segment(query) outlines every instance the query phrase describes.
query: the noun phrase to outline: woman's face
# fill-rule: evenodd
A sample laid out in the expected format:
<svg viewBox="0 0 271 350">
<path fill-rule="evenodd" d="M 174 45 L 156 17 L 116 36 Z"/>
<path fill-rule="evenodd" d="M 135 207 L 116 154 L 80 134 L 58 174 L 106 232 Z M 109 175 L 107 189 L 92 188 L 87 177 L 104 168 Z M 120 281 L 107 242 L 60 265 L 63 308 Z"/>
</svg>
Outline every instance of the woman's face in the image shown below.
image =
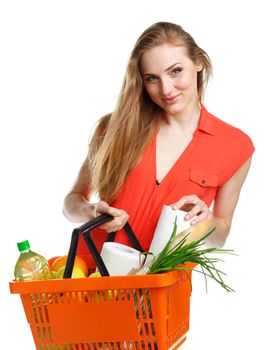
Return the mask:
<svg viewBox="0 0 271 350">
<path fill-rule="evenodd" d="M 152 101 L 162 108 L 166 113 L 168 115 L 175 116 L 180 114 L 188 107 L 198 101 L 197 84 L 197 74 L 202 68 L 202 64 L 196 64 L 187 57 L 185 46 L 174 46 L 169 44 L 165 44 L 151 49 L 144 53 L 141 59 L 140 66 L 145 88 Z"/>
</svg>

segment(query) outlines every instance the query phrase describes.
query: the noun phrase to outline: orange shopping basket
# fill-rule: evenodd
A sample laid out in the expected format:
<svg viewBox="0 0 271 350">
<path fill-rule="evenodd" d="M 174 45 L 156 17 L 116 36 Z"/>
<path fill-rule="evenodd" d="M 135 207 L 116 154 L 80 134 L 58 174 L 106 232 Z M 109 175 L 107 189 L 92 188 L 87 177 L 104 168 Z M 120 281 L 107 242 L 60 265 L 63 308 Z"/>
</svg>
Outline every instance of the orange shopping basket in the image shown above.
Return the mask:
<svg viewBox="0 0 271 350">
<path fill-rule="evenodd" d="M 89 234 L 92 229 L 111 219 L 110 215 L 102 215 L 75 229 L 73 233 L 67 263 L 63 279 L 17 282 L 10 282 L 10 292 L 20 294 L 25 313 L 30 326 L 36 347 L 40 350 L 126 350 L 135 349 L 139 350 L 176 349 L 184 342 L 189 326 L 191 283 L 191 270 L 181 271 L 172 271 L 162 274 L 118 276 L 109 276 L 106 268 Z M 103 277 L 70 279 L 74 262 L 79 234 L 83 234 L 85 240 Z M 125 229 L 134 246 L 141 248 L 127 222 Z"/>
</svg>

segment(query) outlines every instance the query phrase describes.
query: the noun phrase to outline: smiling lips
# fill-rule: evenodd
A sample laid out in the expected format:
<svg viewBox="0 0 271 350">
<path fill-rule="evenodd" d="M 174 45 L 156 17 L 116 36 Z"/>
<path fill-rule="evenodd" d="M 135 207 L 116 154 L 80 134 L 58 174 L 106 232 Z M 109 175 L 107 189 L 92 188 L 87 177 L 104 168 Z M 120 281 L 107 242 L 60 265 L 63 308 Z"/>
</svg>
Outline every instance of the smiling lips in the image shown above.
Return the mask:
<svg viewBox="0 0 271 350">
<path fill-rule="evenodd" d="M 177 100 L 180 95 L 180 94 L 177 95 L 172 97 L 164 98 L 163 97 L 163 101 L 167 104 L 174 104 Z"/>
</svg>

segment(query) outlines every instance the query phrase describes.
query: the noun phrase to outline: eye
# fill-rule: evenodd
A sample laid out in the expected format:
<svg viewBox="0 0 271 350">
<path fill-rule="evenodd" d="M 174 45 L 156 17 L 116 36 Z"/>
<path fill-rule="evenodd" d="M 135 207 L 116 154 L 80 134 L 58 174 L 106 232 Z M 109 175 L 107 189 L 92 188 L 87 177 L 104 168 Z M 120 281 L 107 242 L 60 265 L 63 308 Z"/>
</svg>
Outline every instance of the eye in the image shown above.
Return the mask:
<svg viewBox="0 0 271 350">
<path fill-rule="evenodd" d="M 146 81 L 152 83 L 150 82 L 155 82 L 158 78 L 156 76 L 152 75 L 145 77 L 145 79 Z"/>
<path fill-rule="evenodd" d="M 177 67 L 175 68 L 171 71 L 171 75 L 175 76 L 179 75 L 182 71 L 183 69 L 181 67 Z"/>
</svg>

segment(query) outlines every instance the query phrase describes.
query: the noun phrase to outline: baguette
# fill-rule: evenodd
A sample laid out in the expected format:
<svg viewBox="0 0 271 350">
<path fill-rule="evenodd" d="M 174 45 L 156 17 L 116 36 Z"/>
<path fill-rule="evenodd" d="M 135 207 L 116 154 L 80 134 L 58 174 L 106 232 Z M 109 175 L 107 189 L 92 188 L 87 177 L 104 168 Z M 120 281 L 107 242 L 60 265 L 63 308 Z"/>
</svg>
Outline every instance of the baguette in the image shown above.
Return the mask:
<svg viewBox="0 0 271 350">
<path fill-rule="evenodd" d="M 206 219 L 201 221 L 193 225 L 192 225 L 187 229 L 182 231 L 175 236 L 174 245 L 175 247 L 185 236 L 186 238 L 186 244 L 187 244 L 200 239 L 212 228 L 214 227 L 213 224 L 212 220 L 209 218 Z"/>
</svg>

